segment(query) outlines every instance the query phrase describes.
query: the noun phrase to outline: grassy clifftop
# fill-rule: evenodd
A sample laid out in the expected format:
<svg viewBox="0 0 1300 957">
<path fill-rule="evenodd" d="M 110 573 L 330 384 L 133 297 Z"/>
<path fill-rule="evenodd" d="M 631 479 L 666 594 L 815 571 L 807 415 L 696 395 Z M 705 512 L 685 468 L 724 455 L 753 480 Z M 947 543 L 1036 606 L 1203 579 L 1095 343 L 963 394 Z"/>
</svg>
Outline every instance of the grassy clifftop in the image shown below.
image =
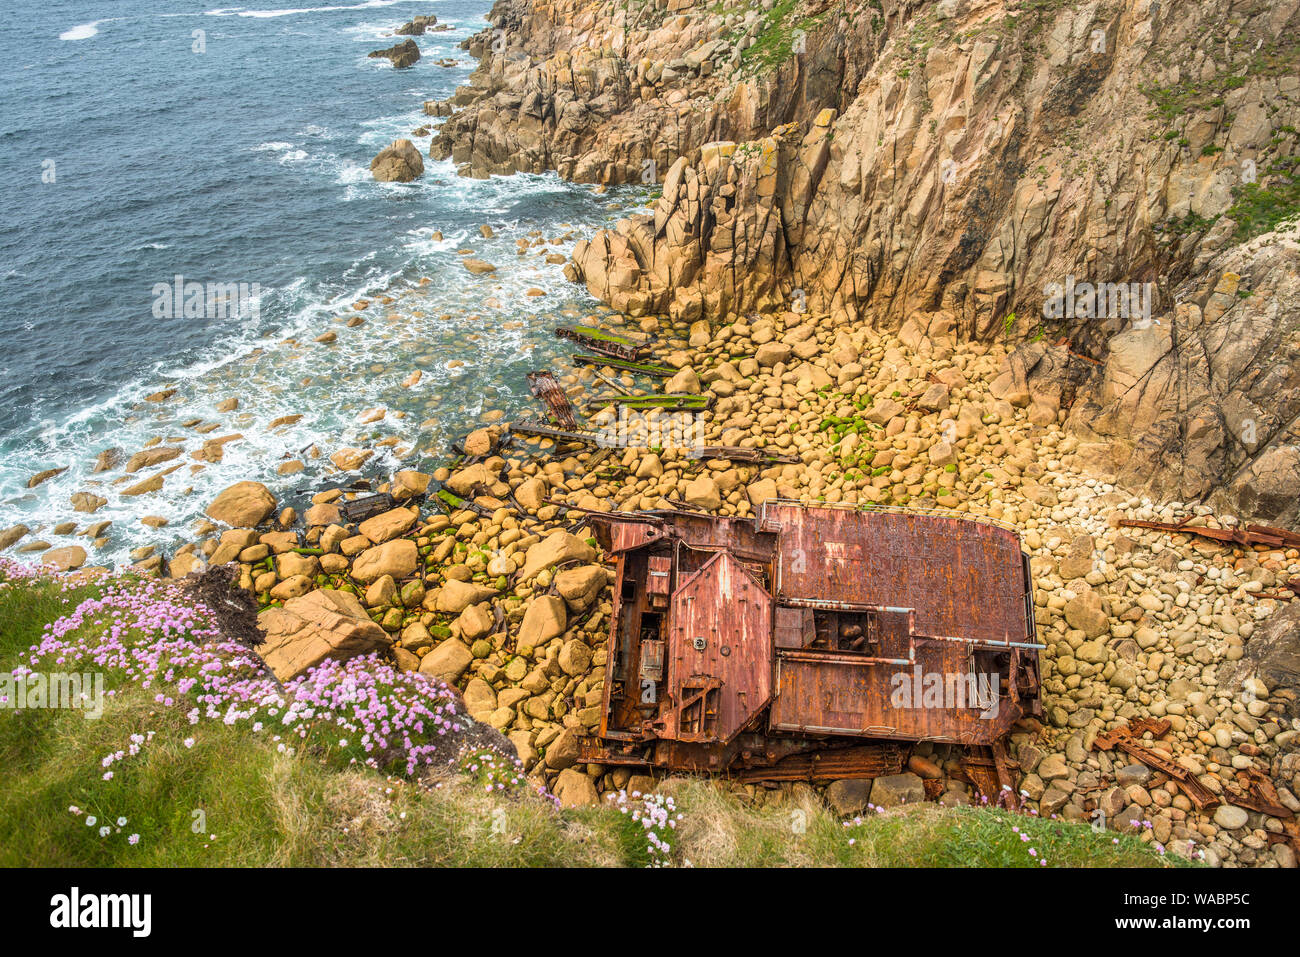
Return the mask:
<svg viewBox="0 0 1300 957">
<path fill-rule="evenodd" d="M 0 674 L 103 673 L 102 715 L 94 719 L 89 700 L 79 708 L 15 707 L 32 702 L 31 683 L 0 685 L 0 767 L 0 866 L 442 865 L 449 866 L 1168 866 L 1184 863 L 1130 837 L 989 809 L 924 805 L 842 821 L 807 788 L 785 801 L 754 808 L 706 780 L 669 779 L 656 796 L 622 795 L 602 808 L 563 808 L 524 779 L 510 759 L 451 729 L 463 720 L 433 682 L 405 682 L 379 662 L 356 659 L 368 672 L 336 668 L 281 689 L 262 680 L 245 649 L 213 636 L 205 608 L 187 607 L 174 587 L 120 579 L 77 581 L 22 576 L 12 567 L 0 570 Z"/>
</svg>

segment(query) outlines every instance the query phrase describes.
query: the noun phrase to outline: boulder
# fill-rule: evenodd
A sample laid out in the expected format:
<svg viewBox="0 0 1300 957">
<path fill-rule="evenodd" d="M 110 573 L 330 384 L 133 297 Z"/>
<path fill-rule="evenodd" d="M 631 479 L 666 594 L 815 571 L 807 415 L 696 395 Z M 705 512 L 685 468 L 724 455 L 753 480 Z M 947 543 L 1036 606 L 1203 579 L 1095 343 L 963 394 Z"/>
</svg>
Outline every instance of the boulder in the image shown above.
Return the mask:
<svg viewBox="0 0 1300 957">
<path fill-rule="evenodd" d="M 1067 582 L 1075 579 L 1084 577 L 1096 568 L 1094 556 L 1095 546 L 1093 538 L 1089 535 L 1080 535 L 1073 540 L 1068 554 L 1061 561 L 1059 567 L 1059 573 L 1062 580 Z"/>
<path fill-rule="evenodd" d="M 370 167 L 374 180 L 382 182 L 410 182 L 420 177 L 424 171 L 424 164 L 420 152 L 409 139 L 398 139 L 382 150 L 373 158 Z"/>
<path fill-rule="evenodd" d="M 486 603 L 481 603 L 468 606 L 460 614 L 454 623 L 458 626 L 460 635 L 465 641 L 472 642 L 491 633 L 495 624 L 494 619 Z"/>
<path fill-rule="evenodd" d="M 570 727 L 563 730 L 546 748 L 545 761 L 546 765 L 555 770 L 560 771 L 571 767 L 578 761 L 580 754 L 580 741 L 582 734 L 579 729 Z"/>
<path fill-rule="evenodd" d="M 856 814 L 866 809 L 874 781 L 870 779 L 842 779 L 834 781 L 826 788 L 825 798 L 836 813 L 842 816 Z"/>
<path fill-rule="evenodd" d="M 751 483 L 746 490 L 751 505 L 756 506 L 767 500 L 777 498 L 778 492 L 775 480 L 768 478 Z"/>
<path fill-rule="evenodd" d="M 699 377 L 689 365 L 681 369 L 665 383 L 662 391 L 666 394 L 701 394 L 701 385 Z"/>
<path fill-rule="evenodd" d="M 433 477 L 427 473 L 411 470 L 398 471 L 393 477 L 392 495 L 399 500 L 403 500 L 425 494 Z"/>
<path fill-rule="evenodd" d="M 437 18 L 433 15 L 422 15 L 416 17 L 394 30 L 395 35 L 404 36 L 414 36 L 423 35 L 428 28 L 437 24 Z"/>
<path fill-rule="evenodd" d="M 419 669 L 420 673 L 435 677 L 448 684 L 452 684 L 458 680 L 473 660 L 472 652 L 463 642 L 455 638 L 447 638 L 422 659 Z"/>
<path fill-rule="evenodd" d="M 437 611 L 458 615 L 471 605 L 475 605 L 497 595 L 496 588 L 451 579 L 446 581 L 438 591 L 434 606 Z"/>
<path fill-rule="evenodd" d="M 514 492 L 514 497 L 519 504 L 530 511 L 535 511 L 545 504 L 544 500 L 547 494 L 547 487 L 545 482 L 538 478 L 530 478 L 522 483 Z"/>
<path fill-rule="evenodd" d="M 590 777 L 569 767 L 559 773 L 553 788 L 553 793 L 563 807 L 575 807 L 596 805 L 599 801 L 599 795 Z"/>
<path fill-rule="evenodd" d="M 66 466 L 61 468 L 48 469 L 37 473 L 30 477 L 27 483 L 28 488 L 34 488 L 67 470 Z"/>
<path fill-rule="evenodd" d="M 584 642 L 578 639 L 573 639 L 564 643 L 557 658 L 559 665 L 566 675 L 573 676 L 579 676 L 585 674 L 589 667 L 593 656 L 592 649 Z"/>
<path fill-rule="evenodd" d="M 107 503 L 107 499 L 87 491 L 80 491 L 70 495 L 70 501 L 75 511 L 84 513 L 92 514 Z"/>
<path fill-rule="evenodd" d="M 79 546 L 68 546 L 49 550 L 42 555 L 41 563 L 55 567 L 60 571 L 70 571 L 81 567 L 87 559 L 87 552 Z"/>
<path fill-rule="evenodd" d="M 482 679 L 477 677 L 470 679 L 463 693 L 466 709 L 471 716 L 484 712 L 489 712 L 495 710 L 497 706 L 497 695 L 492 686 Z"/>
<path fill-rule="evenodd" d="M 1265 686 L 1300 691 L 1300 603 L 1288 603 L 1265 619 L 1245 645 L 1245 654 L 1240 660 L 1224 667 L 1219 685 L 1237 695 L 1247 681 L 1253 678 L 1262 680 Z M 1300 718 L 1300 695 L 1289 694 L 1280 698 L 1287 713 L 1293 721 Z"/>
<path fill-rule="evenodd" d="M 168 445 L 169 446 L 157 446 L 140 451 L 131 457 L 125 468 L 126 472 L 133 473 L 170 461 L 180 456 L 182 452 L 180 447 Z"/>
<path fill-rule="evenodd" d="M 1229 804 L 1222 804 L 1215 810 L 1213 818 L 1215 823 L 1220 827 L 1229 830 L 1236 830 L 1243 827 L 1248 823 L 1249 815 L 1247 811 L 1239 807 Z"/>
<path fill-rule="evenodd" d="M 721 497 L 716 482 L 707 475 L 702 475 L 687 484 L 684 493 L 685 500 L 689 503 L 708 510 L 715 510 L 721 507 Z"/>
<path fill-rule="evenodd" d="M 209 506 L 205 513 L 209 518 L 233 527 L 253 527 L 263 523 L 276 509 L 276 500 L 267 487 L 260 482 L 242 481 L 223 490 Z"/>
<path fill-rule="evenodd" d="M 531 546 L 526 553 L 524 565 L 520 575 L 520 581 L 525 582 L 533 578 L 544 569 L 550 568 L 558 564 L 575 560 L 590 564 L 595 558 L 597 551 L 583 539 L 563 530 L 557 530 L 549 535 L 546 539 Z"/>
<path fill-rule="evenodd" d="M 388 644 L 388 637 L 382 628 L 370 619 L 359 601 L 351 593 L 330 589 L 319 589 L 286 601 L 282 607 L 271 607 L 259 615 L 259 624 L 266 635 L 266 641 L 256 649 L 280 681 L 287 681 L 304 673 L 327 658 L 341 661 L 376 650 Z"/>
<path fill-rule="evenodd" d="M 408 539 L 397 539 L 367 549 L 357 556 L 352 569 L 352 577 L 363 583 L 368 584 L 386 575 L 391 575 L 395 580 L 399 581 L 413 574 L 418 566 L 418 551 L 415 542 Z"/>
<path fill-rule="evenodd" d="M 888 808 L 906 804 L 920 803 L 925 799 L 923 782 L 921 778 L 909 771 L 900 774 L 883 776 L 875 778 L 871 790 L 870 802 L 878 807 Z"/>
<path fill-rule="evenodd" d="M 303 575 L 295 575 L 276 584 L 270 591 L 270 597 L 276 600 L 284 601 L 305 595 L 313 589 L 313 579 Z M 177 560 L 173 560 L 172 577 L 182 577 L 177 574 L 175 567 Z"/>
<path fill-rule="evenodd" d="M 454 494 L 463 497 L 467 497 L 474 493 L 479 487 L 492 485 L 496 479 L 495 475 L 481 463 L 476 463 L 458 471 L 449 476 L 445 484 Z"/>
<path fill-rule="evenodd" d="M 580 612 L 586 609 L 597 599 L 607 583 L 608 573 L 602 565 L 581 565 L 561 571 L 554 578 L 555 587 L 570 609 L 575 612 Z"/>
<path fill-rule="evenodd" d="M 755 354 L 755 358 L 759 365 L 765 367 L 769 367 L 788 361 L 792 352 L 791 347 L 781 342 L 769 342 L 759 346 Z"/>
<path fill-rule="evenodd" d="M 563 634 L 567 623 L 567 614 L 564 600 L 556 596 L 547 595 L 537 598 L 529 605 L 524 615 L 517 638 L 517 647 L 538 647 Z"/>
<path fill-rule="evenodd" d="M 358 531 L 375 544 L 380 544 L 395 538 L 407 532 L 417 521 L 418 513 L 412 509 L 398 507 L 369 518 L 359 524 Z"/>
<path fill-rule="evenodd" d="M 1083 631 L 1088 638 L 1095 638 L 1107 633 L 1109 629 L 1109 621 L 1104 611 L 1101 598 L 1094 592 L 1089 591 L 1079 595 L 1067 602 L 1064 608 L 1064 616 L 1070 627 Z"/>
<path fill-rule="evenodd" d="M 490 455 L 496 451 L 499 439 L 498 431 L 492 428 L 482 428 L 470 432 L 463 441 L 463 448 L 466 455 L 472 457 L 480 457 Z"/>
</svg>

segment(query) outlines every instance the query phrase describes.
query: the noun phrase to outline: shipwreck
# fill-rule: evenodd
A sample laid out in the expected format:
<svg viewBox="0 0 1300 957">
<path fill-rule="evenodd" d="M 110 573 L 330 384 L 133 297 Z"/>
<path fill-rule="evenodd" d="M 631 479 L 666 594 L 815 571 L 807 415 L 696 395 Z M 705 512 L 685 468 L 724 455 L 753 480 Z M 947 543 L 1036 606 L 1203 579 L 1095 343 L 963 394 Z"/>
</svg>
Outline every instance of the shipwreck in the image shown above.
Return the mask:
<svg viewBox="0 0 1300 957">
<path fill-rule="evenodd" d="M 911 746 L 924 740 L 965 746 L 968 778 L 986 793 L 1011 780 L 1002 742 L 1017 720 L 1041 715 L 1039 667 L 1030 563 L 1014 527 L 961 513 L 850 505 L 808 506 L 780 499 L 764 502 L 752 518 L 726 518 L 680 511 L 592 514 L 597 536 L 616 566 L 601 721 L 582 745 L 582 759 L 609 765 L 730 774 L 750 781 L 869 777 L 901 771 Z"/>
</svg>

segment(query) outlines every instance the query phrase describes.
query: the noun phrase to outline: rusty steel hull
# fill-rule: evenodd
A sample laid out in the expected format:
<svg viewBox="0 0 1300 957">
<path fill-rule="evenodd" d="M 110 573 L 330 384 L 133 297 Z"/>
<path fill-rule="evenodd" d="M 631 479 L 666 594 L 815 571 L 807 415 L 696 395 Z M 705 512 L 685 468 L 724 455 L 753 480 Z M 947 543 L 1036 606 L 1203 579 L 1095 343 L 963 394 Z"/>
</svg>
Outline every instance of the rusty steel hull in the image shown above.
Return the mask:
<svg viewBox="0 0 1300 957">
<path fill-rule="evenodd" d="M 616 580 L 599 732 L 582 748 L 585 760 L 683 770 L 800 776 L 833 766 L 847 776 L 879 774 L 881 749 L 927 740 L 974 746 L 996 745 L 1020 717 L 1040 714 L 1038 664 L 1028 566 L 1015 529 L 966 517 L 767 502 L 754 521 L 678 512 L 594 515 L 602 543 L 614 559 Z M 827 765 L 819 755 L 836 755 Z"/>
<path fill-rule="evenodd" d="M 1026 578 L 1018 535 L 1015 530 L 960 518 L 901 512 L 865 513 L 859 510 L 801 507 L 795 503 L 763 505 L 758 528 L 781 533 L 781 542 L 776 585 L 778 596 L 814 600 L 823 599 L 869 606 L 906 606 L 915 608 L 917 632 L 934 636 L 956 636 L 989 641 L 1023 641 L 1026 637 Z"/>
<path fill-rule="evenodd" d="M 915 665 L 864 664 L 828 656 L 782 652 L 777 655 L 777 689 L 768 726 L 774 731 L 915 741 L 926 740 L 984 746 L 1003 736 L 1023 713 L 1018 704 L 1002 698 L 1001 673 L 995 669 L 973 674 L 965 655 L 957 647 L 931 648 L 919 654 Z M 928 692 L 939 703 L 925 701 Z"/>
</svg>

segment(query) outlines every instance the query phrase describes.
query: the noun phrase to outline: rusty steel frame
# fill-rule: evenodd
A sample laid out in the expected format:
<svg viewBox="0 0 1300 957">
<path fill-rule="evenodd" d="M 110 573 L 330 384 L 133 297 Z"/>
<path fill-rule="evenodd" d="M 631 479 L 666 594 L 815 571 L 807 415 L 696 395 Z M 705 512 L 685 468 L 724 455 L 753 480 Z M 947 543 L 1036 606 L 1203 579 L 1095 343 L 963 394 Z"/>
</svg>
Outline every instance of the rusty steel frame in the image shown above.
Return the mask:
<svg viewBox="0 0 1300 957">
<path fill-rule="evenodd" d="M 583 749 L 584 758 L 600 763 L 717 772 L 745 767 L 748 780 L 805 778 L 821 765 L 813 756 L 848 747 L 877 747 L 891 740 L 899 747 L 925 740 L 988 748 L 990 770 L 1000 783 L 1010 775 L 1001 741 L 1019 717 L 1041 715 L 1037 653 L 1045 647 L 1034 635 L 1032 585 L 1017 530 L 1003 522 L 949 511 L 825 506 L 773 500 L 748 521 L 666 509 L 651 513 L 585 512 L 615 567 L 615 587 L 600 725 Z M 908 561 L 920 536 L 931 536 L 930 564 L 895 576 L 879 587 L 897 587 L 904 602 L 856 601 L 864 570 L 850 562 L 844 575 L 783 582 L 783 558 L 800 536 L 823 532 L 822 523 L 860 545 L 887 542 Z M 888 685 L 903 668 L 906 681 L 923 665 L 958 689 L 954 705 L 891 703 Z M 760 589 L 749 598 L 698 588 L 700 572 L 728 554 L 748 570 Z M 637 698 L 642 642 L 667 643 L 660 695 Z M 807 615 L 789 636 L 794 646 L 775 647 L 778 609 L 807 608 Z M 649 556 L 670 572 L 671 607 L 649 596 Z M 771 670 L 771 698 L 746 670 L 755 651 Z M 709 722 L 679 728 L 675 715 L 710 702 Z M 745 634 L 765 634 L 761 645 L 736 645 L 743 669 L 737 673 L 725 647 Z M 950 580 L 958 595 L 937 598 L 916 582 Z M 699 618 L 688 636 L 672 622 L 682 613 Z M 747 757 L 755 746 L 737 744 L 758 735 L 764 757 Z M 715 648 L 724 656 L 706 665 L 699 652 Z M 927 609 L 933 628 L 918 628 L 920 610 Z M 774 770 L 782 750 L 791 759 L 784 772 Z M 993 595 L 987 594 L 986 577 L 999 575 Z M 689 607 L 679 604 L 685 588 L 693 590 Z M 977 689 L 976 678 L 990 677 L 981 691 Z M 870 765 L 853 772 L 872 777 Z"/>
<path fill-rule="evenodd" d="M 542 401 L 546 405 L 553 420 L 565 431 L 577 431 L 579 426 L 575 411 L 566 393 L 550 371 L 544 370 L 527 373 L 526 377 L 531 394 Z"/>
</svg>

